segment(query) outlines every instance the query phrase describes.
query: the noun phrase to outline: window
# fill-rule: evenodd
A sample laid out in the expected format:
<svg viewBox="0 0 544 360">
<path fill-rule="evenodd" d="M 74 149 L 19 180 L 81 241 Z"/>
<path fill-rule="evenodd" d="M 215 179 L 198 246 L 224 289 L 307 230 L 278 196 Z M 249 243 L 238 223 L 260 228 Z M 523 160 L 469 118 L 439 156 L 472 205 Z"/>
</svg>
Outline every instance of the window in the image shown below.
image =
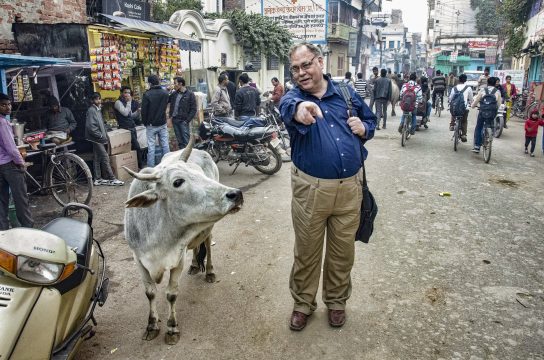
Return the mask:
<svg viewBox="0 0 544 360">
<path fill-rule="evenodd" d="M 394 41 L 389 41 L 389 48 L 392 49 L 394 48 Z"/>
<path fill-rule="evenodd" d="M 338 56 L 337 71 L 337 76 L 344 76 L 344 56 L 343 54 Z"/>
<path fill-rule="evenodd" d="M 399 48 L 400 50 L 401 45 L 401 41 L 397 41 L 397 48 Z"/>
<path fill-rule="evenodd" d="M 227 54 L 225 53 L 221 53 L 221 65 L 222 67 L 227 66 Z"/>
<path fill-rule="evenodd" d="M 267 58 L 267 70 L 278 70 L 279 68 L 279 58 L 276 56 L 272 55 Z"/>
<path fill-rule="evenodd" d="M 329 11 L 328 9 L 329 15 L 329 20 L 331 23 L 335 23 L 338 22 L 339 5 L 338 2 L 330 2 L 329 5 Z"/>
</svg>

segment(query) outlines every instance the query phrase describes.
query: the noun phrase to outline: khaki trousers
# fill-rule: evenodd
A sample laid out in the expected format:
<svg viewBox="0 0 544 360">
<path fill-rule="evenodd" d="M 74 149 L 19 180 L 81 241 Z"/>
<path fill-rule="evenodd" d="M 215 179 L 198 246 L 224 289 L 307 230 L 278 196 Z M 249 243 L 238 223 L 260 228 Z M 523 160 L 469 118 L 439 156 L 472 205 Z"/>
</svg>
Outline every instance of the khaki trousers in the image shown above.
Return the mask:
<svg viewBox="0 0 544 360">
<path fill-rule="evenodd" d="M 295 233 L 294 262 L 290 277 L 290 290 L 295 302 L 294 310 L 309 315 L 317 308 L 316 297 L 320 277 L 324 243 L 324 236 L 326 231 L 325 259 L 323 265 L 323 301 L 330 310 L 344 310 L 346 302 L 351 294 L 351 279 L 350 274 L 354 260 L 354 238 L 359 224 L 362 195 L 362 187 L 358 175 L 343 179 L 319 179 L 308 175 L 293 166 L 291 171 L 292 199 L 292 219 Z"/>
</svg>

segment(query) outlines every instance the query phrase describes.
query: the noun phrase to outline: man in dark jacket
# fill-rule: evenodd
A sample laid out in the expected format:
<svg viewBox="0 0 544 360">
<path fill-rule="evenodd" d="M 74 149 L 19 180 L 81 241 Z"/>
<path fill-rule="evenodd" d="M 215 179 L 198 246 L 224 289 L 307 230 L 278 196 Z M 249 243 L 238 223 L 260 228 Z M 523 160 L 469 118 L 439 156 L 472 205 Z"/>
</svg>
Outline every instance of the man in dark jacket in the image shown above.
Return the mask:
<svg viewBox="0 0 544 360">
<path fill-rule="evenodd" d="M 387 107 L 391 97 L 392 87 L 391 80 L 387 76 L 387 69 L 381 69 L 381 77 L 376 80 L 374 87 L 374 99 L 376 107 L 376 111 L 377 123 L 376 130 L 381 130 L 379 125 L 381 117 L 383 116 L 383 128 L 386 129 L 387 111 Z"/>
<path fill-rule="evenodd" d="M 231 104 L 234 102 L 235 97 L 237 90 L 236 84 L 234 82 L 230 81 L 228 72 L 227 71 L 223 71 L 220 75 L 224 75 L 227 77 L 228 81 L 227 85 L 227 90 Z"/>
<path fill-rule="evenodd" d="M 261 102 L 259 92 L 254 88 L 249 85 L 249 77 L 247 73 L 241 74 L 239 79 L 241 87 L 236 93 L 235 98 L 234 105 L 235 117 L 244 116 L 256 116 Z"/>
<path fill-rule="evenodd" d="M 155 146 L 157 134 L 159 137 L 159 141 L 162 151 L 163 156 L 170 151 L 169 149 L 168 132 L 166 122 L 166 109 L 168 104 L 169 96 L 168 92 L 161 87 L 159 79 L 157 75 L 152 75 L 148 77 L 148 81 L 151 87 L 143 96 L 142 103 L 142 122 L 146 127 L 146 131 L 148 147 L 147 167 L 155 167 Z"/>
<path fill-rule="evenodd" d="M 193 92 L 185 87 L 185 80 L 181 77 L 176 77 L 174 80 L 175 91 L 170 94 L 169 99 L 169 120 L 173 125 L 178 145 L 180 149 L 185 148 L 189 142 L 190 134 L 191 133 L 190 126 L 191 122 L 195 116 L 197 111 L 196 98 Z"/>
<path fill-rule="evenodd" d="M 138 167 L 143 169 L 144 165 L 142 159 L 142 151 L 139 144 L 135 127 L 141 123 L 139 104 L 137 101 L 132 99 L 133 94 L 131 88 L 127 86 L 123 86 L 120 91 L 121 95 L 114 105 L 114 111 L 119 128 L 125 129 L 131 131 L 131 149 L 136 151 L 137 155 Z"/>
<path fill-rule="evenodd" d="M 438 95 L 443 102 L 443 100 L 443 96 L 446 89 L 446 79 L 439 69 L 436 72 L 436 76 L 432 79 L 432 83 L 431 88 L 433 90 L 432 97 L 432 107 L 435 108 L 436 102 L 436 98 Z"/>
<path fill-rule="evenodd" d="M 73 132 L 77 125 L 77 123 L 72 113 L 68 108 L 60 106 L 59 101 L 56 97 L 52 96 L 48 99 L 50 110 L 47 115 L 47 129 L 50 131 L 60 131 L 64 132 L 68 135 Z"/>
</svg>

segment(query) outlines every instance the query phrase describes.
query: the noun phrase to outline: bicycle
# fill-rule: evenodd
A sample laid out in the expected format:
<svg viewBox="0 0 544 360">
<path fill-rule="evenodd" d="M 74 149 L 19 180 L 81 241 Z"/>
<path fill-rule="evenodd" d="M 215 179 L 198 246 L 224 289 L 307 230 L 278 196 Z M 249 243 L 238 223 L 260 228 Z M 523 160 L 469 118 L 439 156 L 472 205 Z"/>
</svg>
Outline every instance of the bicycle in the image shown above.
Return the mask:
<svg viewBox="0 0 544 360">
<path fill-rule="evenodd" d="M 64 207 L 69 203 L 73 202 L 89 204 L 92 194 L 93 185 L 91 172 L 86 163 L 80 157 L 73 153 L 76 150 L 69 150 L 66 148 L 74 143 L 70 142 L 59 146 L 53 144 L 41 145 L 39 151 L 29 152 L 26 158 L 41 155 L 42 160 L 41 181 L 39 181 L 29 173 L 27 168 L 33 164 L 25 165 L 25 174 L 28 180 L 35 185 L 37 189 L 28 193 L 29 196 L 39 193 L 46 194 L 50 193 L 58 204 Z"/>
<path fill-rule="evenodd" d="M 401 146 L 404 147 L 406 143 L 406 141 L 410 138 L 411 134 L 410 133 L 411 129 L 412 117 L 412 113 L 408 111 L 403 111 L 403 114 L 404 118 L 401 130 Z"/>
<path fill-rule="evenodd" d="M 504 104 L 500 104 L 497 114 L 494 119 L 493 134 L 495 138 L 499 138 L 502 134 L 502 132 L 504 128 L 506 117 L 506 108 Z"/>
<path fill-rule="evenodd" d="M 438 115 L 439 118 L 441 115 L 442 110 L 444 109 L 443 104 L 443 95 L 444 94 L 440 93 L 436 96 L 440 98 L 436 99 L 435 111 L 435 115 Z"/>
<path fill-rule="evenodd" d="M 454 135 L 453 133 L 452 139 L 454 143 L 454 151 L 457 151 L 458 146 L 462 133 L 462 129 L 461 122 L 463 118 L 463 116 L 455 116 Z"/>
</svg>

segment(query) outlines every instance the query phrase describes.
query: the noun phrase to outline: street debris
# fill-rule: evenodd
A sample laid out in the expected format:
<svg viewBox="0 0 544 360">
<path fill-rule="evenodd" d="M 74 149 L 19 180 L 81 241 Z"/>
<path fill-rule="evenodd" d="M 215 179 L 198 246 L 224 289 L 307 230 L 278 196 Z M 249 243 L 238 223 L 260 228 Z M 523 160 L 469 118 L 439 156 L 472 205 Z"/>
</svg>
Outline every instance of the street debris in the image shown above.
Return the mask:
<svg viewBox="0 0 544 360">
<path fill-rule="evenodd" d="M 439 196 L 444 197 L 451 197 L 451 193 L 449 192 L 441 192 L 440 191 Z"/>
</svg>

